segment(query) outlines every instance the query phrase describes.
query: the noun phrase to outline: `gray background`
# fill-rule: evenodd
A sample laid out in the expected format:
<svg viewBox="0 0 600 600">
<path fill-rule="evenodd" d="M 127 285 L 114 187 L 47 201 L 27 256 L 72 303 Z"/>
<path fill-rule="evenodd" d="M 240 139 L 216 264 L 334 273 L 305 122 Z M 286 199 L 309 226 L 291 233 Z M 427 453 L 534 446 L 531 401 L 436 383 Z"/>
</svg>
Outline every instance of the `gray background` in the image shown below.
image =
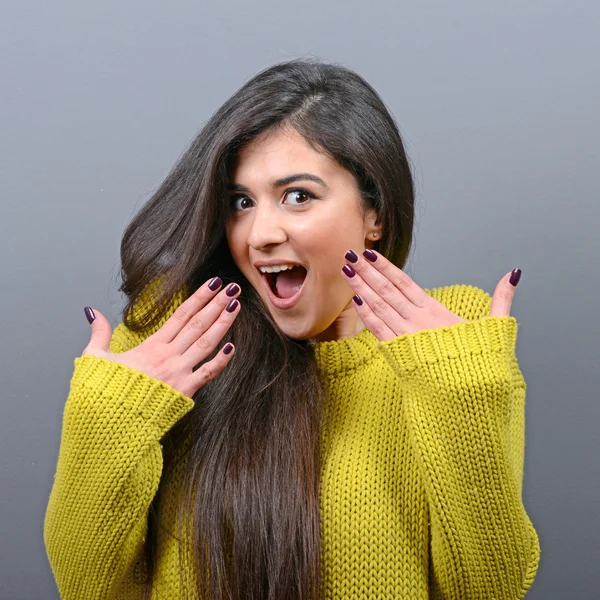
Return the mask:
<svg viewBox="0 0 600 600">
<path fill-rule="evenodd" d="M 210 114 L 246 80 L 264 66 L 302 55 L 337 61 L 357 70 L 379 91 L 397 119 L 414 167 L 418 193 L 416 247 L 407 270 L 423 288 L 466 282 L 492 292 L 501 275 L 518 266 L 524 271 L 511 311 L 520 324 L 517 352 L 528 385 L 524 503 L 541 539 L 542 560 L 528 599 L 597 598 L 600 535 L 598 450 L 598 242 L 599 106 L 600 6 L 596 1 L 414 2 L 259 2 L 105 2 L 4 2 L 0 18 L 0 248 L 2 253 L 0 455 L 0 599 L 58 598 L 42 542 L 43 519 L 58 454 L 63 409 L 75 360 L 90 339 L 83 309 L 86 303 L 101 310 L 116 326 L 123 301 L 117 290 L 119 237 L 135 211 L 145 202 Z"/>
</svg>

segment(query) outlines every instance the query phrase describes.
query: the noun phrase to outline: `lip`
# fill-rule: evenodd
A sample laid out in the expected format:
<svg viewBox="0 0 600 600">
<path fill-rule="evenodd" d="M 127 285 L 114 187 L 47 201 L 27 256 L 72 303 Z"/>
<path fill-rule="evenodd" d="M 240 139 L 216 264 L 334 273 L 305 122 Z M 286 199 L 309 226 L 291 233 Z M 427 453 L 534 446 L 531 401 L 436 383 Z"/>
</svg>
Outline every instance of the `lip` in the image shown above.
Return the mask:
<svg viewBox="0 0 600 600">
<path fill-rule="evenodd" d="M 309 277 L 308 269 L 307 274 L 301 287 L 295 295 L 289 298 L 283 299 L 276 296 L 272 291 L 267 279 L 266 275 L 259 271 L 264 286 L 271 302 L 276 308 L 283 309 L 287 309 L 293 307 L 300 299 L 306 286 L 306 283 Z"/>
</svg>

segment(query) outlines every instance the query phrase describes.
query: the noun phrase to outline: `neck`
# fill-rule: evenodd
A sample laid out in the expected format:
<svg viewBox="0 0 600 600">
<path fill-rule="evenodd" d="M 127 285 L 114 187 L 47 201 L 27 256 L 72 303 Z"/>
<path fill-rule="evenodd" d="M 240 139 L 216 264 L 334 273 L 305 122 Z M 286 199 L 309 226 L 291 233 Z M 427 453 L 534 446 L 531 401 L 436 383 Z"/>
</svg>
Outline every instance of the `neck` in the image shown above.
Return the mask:
<svg viewBox="0 0 600 600">
<path fill-rule="evenodd" d="M 359 317 L 354 307 L 351 299 L 349 303 L 329 327 L 319 334 L 310 339 L 314 343 L 318 343 L 326 341 L 334 341 L 345 338 L 353 337 L 359 333 L 365 326 Z"/>
</svg>

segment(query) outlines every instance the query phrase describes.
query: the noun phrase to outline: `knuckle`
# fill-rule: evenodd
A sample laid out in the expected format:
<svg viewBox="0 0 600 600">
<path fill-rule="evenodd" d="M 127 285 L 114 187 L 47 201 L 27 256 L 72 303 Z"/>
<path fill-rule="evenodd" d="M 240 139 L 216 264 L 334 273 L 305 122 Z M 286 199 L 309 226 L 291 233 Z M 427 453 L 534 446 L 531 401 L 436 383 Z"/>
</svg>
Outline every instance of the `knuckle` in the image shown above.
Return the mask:
<svg viewBox="0 0 600 600">
<path fill-rule="evenodd" d="M 375 299 L 372 304 L 371 308 L 374 313 L 379 316 L 385 314 L 387 309 L 387 303 L 381 299 Z"/>
<path fill-rule="evenodd" d="M 203 351 L 211 349 L 212 345 L 211 341 L 204 335 L 203 335 L 198 338 L 196 342 L 195 342 L 197 347 Z"/>
<path fill-rule="evenodd" d="M 393 285 L 390 281 L 386 280 L 380 285 L 378 290 L 378 294 L 382 296 L 387 296 L 391 295 L 394 289 Z"/>
<path fill-rule="evenodd" d="M 498 296 L 503 300 L 511 301 L 512 300 L 514 296 L 514 292 L 512 290 L 505 288 L 499 289 Z"/>
<path fill-rule="evenodd" d="M 188 312 L 185 307 L 181 306 L 174 311 L 173 318 L 181 323 L 187 323 L 189 320 L 191 316 Z"/>
<path fill-rule="evenodd" d="M 96 323 L 95 326 L 95 332 L 98 333 L 103 333 L 107 331 L 108 329 L 108 327 L 103 323 Z"/>
<path fill-rule="evenodd" d="M 200 316 L 196 316 L 190 320 L 189 325 L 192 329 L 200 331 L 206 331 L 207 327 L 205 322 L 204 321 Z"/>
<path fill-rule="evenodd" d="M 212 380 L 216 375 L 215 368 L 209 363 L 205 363 L 200 369 L 200 378 L 203 384 Z"/>
<path fill-rule="evenodd" d="M 375 322 L 372 327 L 376 336 L 381 337 L 384 333 L 385 325 L 380 321 L 376 323 Z"/>
<path fill-rule="evenodd" d="M 410 277 L 406 274 L 403 272 L 399 272 L 401 273 L 397 274 L 394 282 L 397 287 L 401 289 L 405 289 L 411 285 L 412 281 Z"/>
</svg>

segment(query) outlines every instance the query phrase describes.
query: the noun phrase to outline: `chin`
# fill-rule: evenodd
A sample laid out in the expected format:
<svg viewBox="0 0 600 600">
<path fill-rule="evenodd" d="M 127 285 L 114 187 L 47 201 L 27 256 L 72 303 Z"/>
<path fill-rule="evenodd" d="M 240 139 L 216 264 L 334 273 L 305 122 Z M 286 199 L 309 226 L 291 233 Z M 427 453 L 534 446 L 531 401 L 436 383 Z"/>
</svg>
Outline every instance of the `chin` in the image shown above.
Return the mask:
<svg viewBox="0 0 600 600">
<path fill-rule="evenodd" d="M 291 339 L 298 340 L 298 341 L 305 340 L 312 338 L 320 334 L 325 329 L 321 327 L 317 327 L 301 323 L 302 322 L 294 323 L 294 318 L 278 318 L 271 313 L 273 318 L 284 335 Z"/>
<path fill-rule="evenodd" d="M 278 325 L 281 330 L 288 338 L 300 341 L 313 337 L 319 333 L 318 331 L 314 333 L 312 331 L 301 328 L 294 327 L 289 324 L 282 324 L 276 321 Z"/>
</svg>

